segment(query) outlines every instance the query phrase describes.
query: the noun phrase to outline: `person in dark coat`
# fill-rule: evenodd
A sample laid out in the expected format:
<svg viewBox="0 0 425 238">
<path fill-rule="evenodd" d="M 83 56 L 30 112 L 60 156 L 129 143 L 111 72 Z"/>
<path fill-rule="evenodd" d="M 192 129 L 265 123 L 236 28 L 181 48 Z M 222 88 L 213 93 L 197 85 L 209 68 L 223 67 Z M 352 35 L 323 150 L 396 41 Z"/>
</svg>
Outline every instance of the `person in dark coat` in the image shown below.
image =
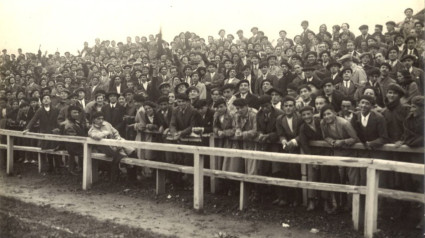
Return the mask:
<svg viewBox="0 0 425 238">
<path fill-rule="evenodd" d="M 276 130 L 276 118 L 284 113 L 283 111 L 272 106 L 271 96 L 266 94 L 260 97 L 259 100 L 260 109 L 256 115 L 257 119 L 257 132 L 259 133 L 258 140 L 258 144 L 259 144 L 257 149 L 261 151 L 276 152 L 280 152 L 280 147 L 277 143 L 279 139 Z M 270 175 L 271 173 L 272 162 L 263 161 L 260 170 L 260 175 Z"/>
<path fill-rule="evenodd" d="M 106 96 L 109 101 L 109 103 L 103 106 L 101 110 L 104 116 L 104 120 L 108 122 L 123 136 L 125 135 L 125 122 L 123 118 L 124 118 L 125 112 L 125 108 L 117 103 L 117 98 L 118 100 L 119 95 L 117 92 L 111 91 L 112 92 L 108 92 Z"/>
<path fill-rule="evenodd" d="M 300 127 L 303 122 L 301 118 L 296 111 L 296 102 L 294 98 L 290 96 L 286 96 L 283 100 L 283 110 L 284 114 L 279 116 L 276 120 L 276 130 L 282 144 L 282 147 L 285 153 L 293 153 L 297 154 L 300 152 L 298 142 L 297 144 L 297 139 Z M 281 163 L 278 165 L 277 163 L 273 165 L 272 170 L 273 173 L 284 177 L 284 178 L 297 180 L 301 178 L 301 169 L 300 164 L 285 163 Z M 301 196 L 301 192 L 299 189 L 289 188 L 278 189 L 280 193 L 279 196 L 279 205 L 284 205 L 288 202 L 292 206 L 296 206 L 299 204 Z M 285 197 L 284 199 L 283 194 Z"/>
<path fill-rule="evenodd" d="M 322 83 L 323 95 L 327 98 L 330 103 L 334 108 L 336 112 L 339 112 L 340 111 L 340 107 L 343 96 L 340 92 L 335 89 L 335 85 L 333 83 L 332 79 L 328 78 L 329 79 L 325 79 Z"/>
<path fill-rule="evenodd" d="M 83 109 L 79 106 L 74 105 L 70 105 L 67 109 L 67 119 L 61 124 L 63 127 L 63 134 L 73 136 L 87 136 L 87 130 L 85 118 L 84 116 L 82 121 L 80 114 L 83 113 Z M 75 175 L 77 171 L 78 173 L 82 168 L 83 154 L 83 148 L 82 144 L 78 143 L 65 143 L 65 147 L 68 152 L 70 160 L 69 169 L 70 173 Z M 78 169 L 75 161 L 75 157 L 78 157 Z"/>
<path fill-rule="evenodd" d="M 353 121 L 352 119 L 352 124 L 358 135 L 360 142 L 365 146 L 365 150 L 357 150 L 357 156 L 363 158 L 385 158 L 386 154 L 382 152 L 376 150 L 388 141 L 388 136 L 386 122 L 382 115 L 372 110 L 372 109 L 375 104 L 375 100 L 373 97 L 366 95 L 361 96 L 358 105 L 361 111 L 354 113 L 357 115 Z M 358 168 L 351 176 L 354 176 L 360 185 L 366 185 L 366 170 Z"/>
<path fill-rule="evenodd" d="M 307 105 L 299 110 L 299 112 L 304 123 L 300 126 L 299 135 L 297 138 L 297 141 L 301 148 L 303 154 L 328 155 L 331 153 L 327 148 L 312 147 L 309 145 L 310 141 L 323 140 L 322 132 L 320 126 L 320 118 L 314 116 L 314 109 L 311 105 Z M 326 182 L 323 175 L 331 174 L 338 175 L 338 168 L 334 166 L 327 166 L 307 165 L 308 181 L 315 181 Z M 308 190 L 308 198 L 307 211 L 311 211 L 315 209 L 317 205 L 317 200 L 319 196 L 318 192 L 314 190 Z M 322 191 L 321 193 L 326 205 L 330 202 L 331 197 L 329 192 Z"/>
<path fill-rule="evenodd" d="M 28 124 L 23 132 L 24 134 L 31 130 L 36 123 L 39 123 L 39 133 L 50 134 L 59 134 L 60 131 L 58 121 L 57 123 L 57 118 L 59 114 L 59 110 L 51 106 L 50 95 L 45 94 L 41 98 L 42 102 L 42 106 L 37 111 L 34 116 Z M 40 141 L 40 146 L 43 150 L 56 148 L 58 142 L 52 141 Z M 51 172 L 53 171 L 53 161 L 51 155 L 42 154 L 46 159 L 46 155 L 49 160 L 49 167 L 48 171 Z"/>
<path fill-rule="evenodd" d="M 238 83 L 236 88 L 240 89 L 238 90 L 240 91 L 233 96 L 236 98 L 242 98 L 246 100 L 248 104 L 249 107 L 257 109 L 259 108 L 258 104 L 258 100 L 257 96 L 254 95 L 249 92 L 250 88 L 249 83 L 249 81 L 244 79 L 245 80 L 242 80 Z"/>
</svg>

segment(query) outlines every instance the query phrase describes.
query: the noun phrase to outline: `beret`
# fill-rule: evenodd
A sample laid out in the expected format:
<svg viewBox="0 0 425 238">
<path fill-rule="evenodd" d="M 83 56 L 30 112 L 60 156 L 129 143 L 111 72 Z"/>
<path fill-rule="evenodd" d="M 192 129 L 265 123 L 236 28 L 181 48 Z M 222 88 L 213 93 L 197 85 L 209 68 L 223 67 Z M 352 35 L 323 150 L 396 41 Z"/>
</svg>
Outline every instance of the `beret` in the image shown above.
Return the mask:
<svg viewBox="0 0 425 238">
<path fill-rule="evenodd" d="M 282 66 L 285 65 L 290 69 L 292 69 L 292 65 L 290 65 L 288 61 L 284 60 L 283 60 L 280 65 Z"/>
<path fill-rule="evenodd" d="M 129 88 L 125 90 L 124 91 L 123 93 L 124 95 L 128 93 L 135 94 L 134 90 L 130 88 Z"/>
</svg>

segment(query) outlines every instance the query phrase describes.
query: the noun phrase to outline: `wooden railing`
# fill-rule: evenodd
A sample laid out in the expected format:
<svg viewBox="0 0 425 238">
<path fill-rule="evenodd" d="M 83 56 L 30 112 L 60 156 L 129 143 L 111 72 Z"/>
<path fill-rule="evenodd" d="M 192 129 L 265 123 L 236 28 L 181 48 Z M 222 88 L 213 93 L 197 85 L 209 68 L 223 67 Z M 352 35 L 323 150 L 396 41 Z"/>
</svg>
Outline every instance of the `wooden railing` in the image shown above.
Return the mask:
<svg viewBox="0 0 425 238">
<path fill-rule="evenodd" d="M 194 167 L 130 158 L 123 158 L 121 163 L 138 166 L 142 166 L 157 169 L 156 177 L 157 181 L 156 186 L 157 193 L 165 192 L 165 177 L 164 170 L 175 171 L 194 175 L 194 208 L 198 210 L 203 209 L 204 176 L 212 177 L 212 190 L 215 186 L 214 179 L 220 178 L 240 181 L 240 210 L 244 209 L 247 200 L 246 183 L 255 183 L 317 190 L 349 193 L 353 195 L 352 204 L 352 217 L 354 228 L 358 231 L 360 219 L 360 195 L 366 195 L 364 227 L 364 237 L 373 237 L 373 233 L 377 231 L 377 218 L 378 196 L 383 196 L 398 199 L 425 203 L 425 194 L 378 188 L 379 171 L 392 171 L 420 175 L 424 175 L 425 168 L 423 164 L 399 162 L 376 159 L 333 156 L 305 155 L 282 153 L 277 153 L 212 147 L 214 142 L 214 137 L 209 137 L 210 147 L 131 141 L 120 141 L 108 139 L 97 141 L 90 138 L 48 134 L 30 133 L 24 134 L 18 131 L 2 130 L 1 134 L 7 136 L 7 144 L 0 145 L 0 149 L 7 149 L 7 174 L 13 174 L 13 150 L 19 150 L 66 155 L 64 152 L 44 151 L 37 147 L 14 146 L 14 137 L 19 137 L 64 142 L 82 143 L 84 148 L 83 159 L 83 179 L 82 186 L 84 190 L 89 189 L 97 179 L 97 160 L 111 161 L 111 159 L 102 154 L 92 153 L 91 149 L 93 145 L 116 146 L 124 146 L 152 150 L 194 154 Z M 213 166 L 208 169 L 204 169 L 204 155 L 209 155 L 211 165 L 215 164 L 215 156 L 233 157 L 274 162 L 295 163 L 307 165 L 325 165 L 363 168 L 367 169 L 367 186 L 359 186 L 306 181 L 294 180 L 223 171 Z M 424 153 L 423 148 L 412 148 L 405 146 L 397 148 L 393 145 L 388 144 L 379 149 L 388 152 Z M 323 141 L 314 141 L 310 145 L 321 147 L 330 147 Z M 357 144 L 348 149 L 364 149 L 363 144 Z"/>
</svg>

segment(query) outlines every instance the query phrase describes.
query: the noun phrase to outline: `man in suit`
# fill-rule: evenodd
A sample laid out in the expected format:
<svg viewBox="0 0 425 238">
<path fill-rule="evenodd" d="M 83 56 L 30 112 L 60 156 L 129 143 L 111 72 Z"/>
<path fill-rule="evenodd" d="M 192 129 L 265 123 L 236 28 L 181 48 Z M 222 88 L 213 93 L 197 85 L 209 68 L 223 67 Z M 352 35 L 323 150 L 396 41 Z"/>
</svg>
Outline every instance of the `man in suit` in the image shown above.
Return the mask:
<svg viewBox="0 0 425 238">
<path fill-rule="evenodd" d="M 419 88 L 419 91 L 423 93 L 420 94 L 423 94 L 424 90 L 424 85 L 425 75 L 423 70 L 414 66 L 414 62 L 417 60 L 419 60 L 413 55 L 405 55 L 401 60 L 405 67 L 411 74 L 413 79 L 417 84 Z"/>
<path fill-rule="evenodd" d="M 97 77 L 93 77 L 91 80 L 91 86 L 88 91 L 87 94 L 88 94 L 87 96 L 89 99 L 91 101 L 95 99 L 95 91 L 100 89 L 104 90 L 104 88 L 100 83 L 99 79 Z"/>
<path fill-rule="evenodd" d="M 208 92 L 209 91 L 213 88 L 220 87 L 222 87 L 224 82 L 224 76 L 221 74 L 217 72 L 217 68 L 216 64 L 212 63 L 209 63 L 207 67 L 208 72 L 205 75 L 202 82 L 204 83 L 207 88 Z"/>
<path fill-rule="evenodd" d="M 388 61 L 387 61 L 390 65 L 392 69 L 390 73 L 390 77 L 394 79 L 396 79 L 397 75 L 397 71 L 398 72 L 405 68 L 405 67 L 399 60 L 399 52 L 398 48 L 393 46 L 394 47 L 389 48 L 388 53 Z"/>
<path fill-rule="evenodd" d="M 372 96 L 364 95 L 360 97 L 359 104 L 360 111 L 355 113 L 357 115 L 353 121 L 352 119 L 352 124 L 358 135 L 360 142 L 362 142 L 366 149 L 367 150 L 358 150 L 358 157 L 369 158 L 384 158 L 385 154 L 376 150 L 388 141 L 389 141 L 386 122 L 382 115 L 372 110 L 372 108 L 375 104 L 375 100 Z M 355 181 L 354 184 L 359 185 L 366 185 L 366 173 L 365 169 L 356 169 L 352 168 L 352 174 L 348 174 L 351 181 Z"/>
<path fill-rule="evenodd" d="M 354 95 L 357 89 L 357 87 L 351 80 L 352 73 L 352 69 L 350 68 L 344 68 L 341 72 L 342 77 L 343 81 L 335 85 L 336 90 L 337 90 L 342 93 L 343 96 L 350 97 L 354 97 Z"/>
<path fill-rule="evenodd" d="M 366 41 L 367 42 L 369 38 L 371 38 L 373 37 L 369 34 L 368 33 L 369 27 L 366 25 L 361 25 L 359 28 L 360 32 L 361 30 L 361 35 L 355 38 L 355 47 L 358 49 L 362 48 L 361 47 L 361 43 L 362 41 Z"/>
<path fill-rule="evenodd" d="M 122 137 L 125 137 L 125 123 L 124 119 L 123 119 L 126 112 L 124 107 L 117 103 L 119 95 L 117 92 L 111 91 L 106 94 L 106 98 L 108 99 L 109 103 L 103 106 L 101 110 L 104 116 L 104 120 L 108 122 L 119 132 Z"/>
<path fill-rule="evenodd" d="M 86 106 L 89 101 L 86 98 L 86 90 L 83 88 L 78 88 L 73 92 L 78 95 L 77 107 L 78 106 L 82 108 L 83 108 L 84 111 L 86 107 Z"/>
<path fill-rule="evenodd" d="M 340 72 L 341 64 L 336 61 L 332 61 L 334 62 L 330 62 L 326 67 L 327 69 L 330 73 L 330 78 L 331 78 L 334 85 L 335 85 L 342 81 L 342 77 L 340 76 Z"/>
<path fill-rule="evenodd" d="M 300 36 L 301 36 L 301 41 L 303 45 L 306 45 L 310 43 L 309 39 L 308 38 L 308 33 L 310 33 L 314 34 L 314 32 L 309 29 L 308 30 L 309 24 L 309 22 L 305 20 L 303 21 L 302 21 L 301 25 L 303 29 L 303 31 Z"/>
<path fill-rule="evenodd" d="M 279 109 L 274 108 L 271 103 L 271 96 L 267 95 L 260 96 L 259 101 L 260 109 L 257 114 L 256 117 L 258 137 L 259 146 L 260 146 L 259 150 L 263 151 L 272 152 L 278 152 L 280 147 L 278 143 L 279 137 L 276 131 L 276 118 L 284 113 Z M 272 163 L 270 162 L 262 161 L 259 174 L 262 175 L 272 175 Z"/>
<path fill-rule="evenodd" d="M 295 98 L 290 96 L 286 96 L 283 100 L 284 104 L 283 107 L 283 114 L 276 118 L 276 130 L 282 144 L 282 147 L 285 153 L 292 153 L 299 154 L 299 146 L 296 138 L 298 137 L 299 129 L 302 123 L 302 119 L 296 112 L 296 103 Z M 289 188 L 285 188 L 280 190 L 280 199 L 279 203 L 283 205 L 286 201 L 292 206 L 296 206 L 300 203 L 301 193 L 300 189 Z M 297 180 L 301 178 L 301 172 L 299 164 L 294 164 L 287 163 L 279 165 L 283 167 L 280 169 L 272 168 L 272 169 L 283 172 L 282 174 L 284 178 Z M 281 196 L 285 194 L 285 198 Z M 277 164 L 274 166 L 278 166 Z"/>
<path fill-rule="evenodd" d="M 388 86 L 393 83 L 397 83 L 396 82 L 394 79 L 390 78 L 389 73 L 391 70 L 391 65 L 390 65 L 387 63 L 382 63 L 379 68 L 381 73 L 381 75 L 377 82 L 378 82 L 379 87 L 383 97 L 385 97 L 388 89 Z M 385 99 L 382 100 L 385 101 Z"/>
<path fill-rule="evenodd" d="M 353 62 L 353 56 L 349 55 L 351 54 L 347 54 L 343 56 L 338 60 L 345 68 L 351 67 L 353 71 L 351 79 L 355 84 L 360 85 L 364 85 L 364 84 L 367 80 L 367 76 L 365 70 Z"/>
<path fill-rule="evenodd" d="M 39 133 L 50 134 L 59 134 L 60 131 L 59 126 L 57 119 L 59 114 L 59 109 L 55 108 L 51 105 L 51 96 L 48 94 L 46 94 L 41 96 L 42 105 L 36 112 L 34 116 L 27 125 L 23 132 L 24 134 L 31 130 L 38 122 L 39 126 Z M 40 147 L 44 150 L 47 149 L 53 149 L 57 147 L 57 143 L 53 141 L 41 141 Z M 53 171 L 53 156 L 51 155 L 42 154 L 42 156 L 49 158 L 49 167 L 48 171 L 51 172 Z"/>
<path fill-rule="evenodd" d="M 254 95 L 249 92 L 250 88 L 250 84 L 249 81 L 244 79 L 239 82 L 236 87 L 236 88 L 240 91 L 233 96 L 236 98 L 241 98 L 245 99 L 249 107 L 257 109 L 259 108 L 257 96 Z"/>
<path fill-rule="evenodd" d="M 271 82 L 272 82 L 273 87 L 278 87 L 279 85 L 279 80 L 276 76 L 269 73 L 269 64 L 267 63 L 262 63 L 260 66 L 261 72 L 261 76 L 259 76 L 257 81 L 258 85 L 261 85 L 263 80 L 268 80 Z M 265 92 L 264 93 L 260 87 L 259 91 L 259 95 L 263 95 Z"/>
<path fill-rule="evenodd" d="M 251 65 L 252 73 L 258 78 L 260 76 L 261 76 L 260 64 L 259 63 L 260 59 L 258 55 L 256 54 L 255 54 L 251 56 Z"/>
<path fill-rule="evenodd" d="M 291 72 L 292 66 L 285 60 L 284 60 L 281 62 L 282 76 L 278 81 L 278 86 L 277 88 L 285 95 L 286 95 L 287 87 L 288 84 L 292 82 L 295 77 L 295 75 Z"/>
<path fill-rule="evenodd" d="M 250 85 L 250 93 L 257 95 L 259 94 L 259 85 L 258 85 L 256 76 L 252 73 L 251 67 L 249 65 L 245 65 L 242 70 L 243 74 L 243 78 L 242 79 L 248 80 Z"/>
<path fill-rule="evenodd" d="M 196 130 L 192 130 L 197 134 L 207 134 L 212 133 L 213 129 L 213 125 L 214 111 L 209 108 L 206 100 L 204 99 L 200 99 L 195 102 L 193 106 L 196 109 L 200 116 L 199 119 L 199 128 L 198 126 Z"/>
<path fill-rule="evenodd" d="M 405 43 L 407 47 L 401 52 L 400 57 L 402 58 L 407 55 L 413 55 L 418 59 L 420 59 L 414 62 L 413 66 L 420 68 L 423 68 L 421 57 L 421 56 L 417 48 L 415 48 L 416 46 L 416 39 L 414 36 L 410 36 L 406 38 Z"/>
<path fill-rule="evenodd" d="M 338 112 L 340 111 L 340 107 L 343 96 L 340 92 L 336 90 L 332 80 L 329 78 L 327 79 L 325 79 L 322 83 L 323 96 L 325 96 L 333 107 L 336 112 Z"/>
</svg>

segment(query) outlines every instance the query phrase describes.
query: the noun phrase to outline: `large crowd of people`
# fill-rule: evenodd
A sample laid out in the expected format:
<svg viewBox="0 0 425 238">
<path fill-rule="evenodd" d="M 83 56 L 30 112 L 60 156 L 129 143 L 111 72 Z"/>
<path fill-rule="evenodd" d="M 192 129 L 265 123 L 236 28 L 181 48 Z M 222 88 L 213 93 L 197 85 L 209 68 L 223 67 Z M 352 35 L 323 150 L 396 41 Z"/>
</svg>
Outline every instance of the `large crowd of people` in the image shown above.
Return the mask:
<svg viewBox="0 0 425 238">
<path fill-rule="evenodd" d="M 309 21 L 303 21 L 301 34 L 288 38 L 286 30 L 281 30 L 274 45 L 258 27 L 252 27 L 250 36 L 245 36 L 242 30 L 237 31 L 235 36 L 221 29 L 216 37 L 210 36 L 206 40 L 191 32 L 182 32 L 170 42 L 164 40 L 161 33 L 147 37 L 127 37 L 126 43 L 97 39 L 92 47 L 86 42 L 78 55 L 56 53 L 47 55 L 41 52 L 24 54 L 20 48 L 17 55 L 9 55 L 5 49 L 1 57 L 0 110 L 0 128 L 14 130 L 90 137 L 99 141 L 103 138 L 206 145 L 202 138 L 188 142 L 182 138 L 196 138 L 203 134 L 213 133 L 218 147 L 286 153 L 347 156 L 411 162 L 420 162 L 423 155 L 407 153 L 386 153 L 377 149 L 387 143 L 417 147 L 423 146 L 424 108 L 424 67 L 425 51 L 424 24 L 412 18 L 413 9 L 405 9 L 406 20 L 398 24 L 393 21 L 386 22 L 385 26 L 376 24 L 371 32 L 366 24 L 359 27 L 359 31 L 351 29 L 348 23 L 333 26 L 330 33 L 326 25 L 321 25 L 317 32 L 309 28 Z M 218 159 L 217 168 L 228 171 L 301 180 L 300 164 L 293 164 L 225 157 Z M 119 160 L 127 156 L 136 158 L 186 164 L 193 163 L 187 154 L 178 154 L 104 146 L 96 146 L 97 150 L 114 158 L 109 172 L 113 181 L 120 177 Z M 308 166 L 308 178 L 312 181 L 358 185 L 365 185 L 365 170 L 357 168 L 340 168 L 333 166 Z M 350 203 L 337 193 L 310 190 L 308 194 L 308 210 L 316 209 L 319 197 L 325 211 L 331 214 L 342 208 L 349 208 Z M 72 158 L 69 168 L 73 174 L 81 164 L 82 146 L 78 144 L 25 140 L 16 143 L 51 149 L 65 146 Z M 382 173 L 381 187 L 417 191 L 420 187 L 411 176 L 404 174 Z M 279 188 L 272 192 L 276 206 L 297 206 L 302 198 L 299 189 Z M 127 167 L 128 180 L 137 180 L 138 175 L 150 176 L 151 170 Z M 175 185 L 190 185 L 190 178 L 170 173 L 169 181 Z M 16 159 L 28 163 L 36 161 L 33 153 L 16 153 Z M 222 181 L 223 192 L 230 194 L 237 192 L 237 186 L 230 181 Z M 310 140 L 325 140 L 332 148 L 309 147 Z M 256 200 L 264 191 L 264 186 L 252 186 L 251 199 Z M 355 152 L 345 149 L 358 142 L 364 144 L 364 150 Z M 51 162 L 48 169 L 55 170 Z"/>
</svg>

